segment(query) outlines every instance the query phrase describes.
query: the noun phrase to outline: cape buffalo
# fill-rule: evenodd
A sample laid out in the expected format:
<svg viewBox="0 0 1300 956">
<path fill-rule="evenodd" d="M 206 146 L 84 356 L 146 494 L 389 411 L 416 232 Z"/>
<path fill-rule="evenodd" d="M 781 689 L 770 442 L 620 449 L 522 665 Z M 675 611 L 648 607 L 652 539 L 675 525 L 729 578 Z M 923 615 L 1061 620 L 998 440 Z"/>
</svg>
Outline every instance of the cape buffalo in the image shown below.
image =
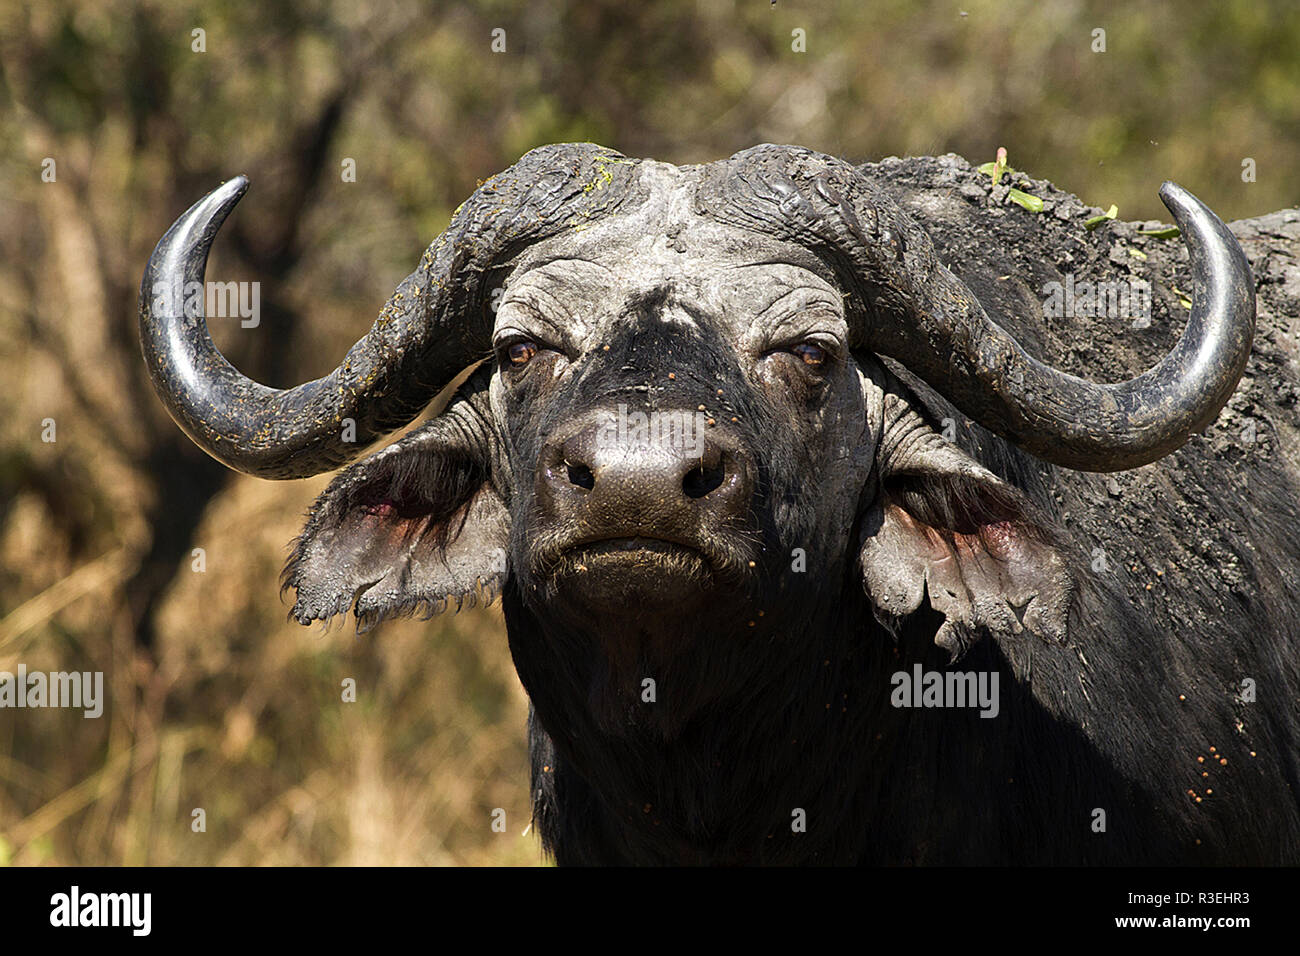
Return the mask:
<svg viewBox="0 0 1300 956">
<path fill-rule="evenodd" d="M 215 233 L 248 186 L 240 176 L 191 207 L 158 244 L 141 285 L 140 328 L 151 379 L 173 417 L 194 441 L 229 467 L 271 479 L 306 477 L 348 463 L 372 441 L 413 420 L 456 376 L 475 368 L 437 417 L 339 474 L 313 507 L 284 574 L 302 624 L 352 612 L 360 625 L 501 596 L 514 664 L 529 696 L 534 820 L 559 863 L 1280 863 L 1300 860 L 1296 490 L 1283 461 L 1262 454 L 1229 467 L 1198 437 L 1231 398 L 1251 357 L 1256 289 L 1240 244 L 1209 208 L 1171 182 L 1159 193 L 1180 227 L 1188 258 L 1180 282 L 1190 303 L 1184 332 L 1157 355 L 1123 355 L 1085 320 L 1064 331 L 1045 319 L 1039 282 L 1093 267 L 1096 249 L 1075 237 L 1076 253 L 998 246 L 998 216 L 1036 217 L 1015 206 L 988 212 L 987 186 L 959 229 L 959 169 L 936 189 L 903 189 L 907 163 L 860 167 L 803 148 L 763 145 L 710 164 L 677 167 L 582 143 L 538 148 L 473 193 L 336 370 L 324 378 L 281 391 L 249 381 L 216 351 L 202 319 L 160 291 L 201 282 Z M 1125 382 L 1098 385 L 1038 359 L 1064 336 Z M 1085 229 L 1044 212 L 1035 228 Z"/>
</svg>

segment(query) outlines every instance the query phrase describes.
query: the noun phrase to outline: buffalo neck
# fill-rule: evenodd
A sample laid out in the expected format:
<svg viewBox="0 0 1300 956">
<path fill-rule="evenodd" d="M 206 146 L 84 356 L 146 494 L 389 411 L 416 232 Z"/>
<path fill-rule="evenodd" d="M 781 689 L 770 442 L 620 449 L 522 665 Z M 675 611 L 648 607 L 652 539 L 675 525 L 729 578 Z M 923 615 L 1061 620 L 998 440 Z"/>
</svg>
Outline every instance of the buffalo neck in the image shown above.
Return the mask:
<svg viewBox="0 0 1300 956">
<path fill-rule="evenodd" d="M 514 594 L 505 594 L 506 620 L 516 667 L 534 705 L 534 763 L 539 746 L 553 748 L 553 765 L 544 763 L 534 771 L 552 775 L 568 801 L 587 805 L 592 816 L 581 839 L 599 840 L 627 860 L 672 863 L 851 862 L 862 850 L 840 825 L 859 820 L 855 834 L 864 834 L 866 777 L 892 715 L 888 702 L 888 677 L 895 656 L 890 638 L 873 625 L 864 631 L 861 622 L 870 618 L 859 591 L 841 599 L 772 613 L 753 623 L 743 617 L 724 629 L 715 617 L 697 625 L 665 622 L 661 643 L 681 647 L 678 656 L 648 674 L 610 661 L 610 643 L 622 638 L 614 624 L 601 633 L 576 633 L 534 616 Z"/>
</svg>

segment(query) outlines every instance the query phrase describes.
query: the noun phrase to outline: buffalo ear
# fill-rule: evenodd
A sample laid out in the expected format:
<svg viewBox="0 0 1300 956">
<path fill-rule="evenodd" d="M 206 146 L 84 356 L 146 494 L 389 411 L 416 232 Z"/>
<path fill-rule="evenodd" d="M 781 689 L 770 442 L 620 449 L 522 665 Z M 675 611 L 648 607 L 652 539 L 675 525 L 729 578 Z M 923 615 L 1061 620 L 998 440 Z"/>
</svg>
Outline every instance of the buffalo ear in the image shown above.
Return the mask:
<svg viewBox="0 0 1300 956">
<path fill-rule="evenodd" d="M 998 638 L 1029 632 L 1050 641 L 1064 642 L 1072 582 L 1060 550 L 1036 508 L 1024 494 L 993 474 L 931 428 L 902 396 L 892 392 L 885 395 L 881 444 L 877 459 L 880 489 L 863 520 L 860 558 L 865 589 L 875 606 L 877 618 L 893 630 L 928 597 L 929 606 L 946 617 L 934 640 L 956 660 L 986 631 Z"/>
<path fill-rule="evenodd" d="M 343 471 L 315 502 L 282 576 L 283 588 L 298 592 L 292 616 L 304 624 L 353 611 L 362 632 L 387 617 L 442 612 L 452 601 L 458 610 L 464 602 L 490 601 L 506 582 L 509 518 L 505 502 L 490 480 L 490 417 L 486 417 L 486 386 L 475 377 L 471 379 L 441 415 L 369 458 Z"/>
</svg>

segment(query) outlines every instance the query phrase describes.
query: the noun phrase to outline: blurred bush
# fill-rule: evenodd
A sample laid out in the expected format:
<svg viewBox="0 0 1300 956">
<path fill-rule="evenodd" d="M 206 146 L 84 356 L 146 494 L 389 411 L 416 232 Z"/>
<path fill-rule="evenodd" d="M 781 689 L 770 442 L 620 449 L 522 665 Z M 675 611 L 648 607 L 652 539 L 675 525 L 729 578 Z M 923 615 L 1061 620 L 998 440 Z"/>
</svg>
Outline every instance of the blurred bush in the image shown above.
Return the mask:
<svg viewBox="0 0 1300 956">
<path fill-rule="evenodd" d="M 388 4 L 378 13 L 338 0 L 283 5 L 105 0 L 3 1 L 0 13 L 0 352 L 5 414 L 0 420 L 0 669 L 104 670 L 110 700 L 99 721 L 66 711 L 0 710 L 0 863 L 536 863 L 541 857 L 528 825 L 525 699 L 513 674 L 498 611 L 477 611 L 424 624 L 398 621 L 360 639 L 343 627 L 322 634 L 285 623 L 275 577 L 304 510 L 325 479 L 279 485 L 232 475 L 194 449 L 162 412 L 144 376 L 134 326 L 136 288 L 149 250 L 177 214 L 222 179 L 245 171 L 255 185 L 219 241 L 209 276 L 262 282 L 262 324 L 214 319 L 213 337 L 239 367 L 273 386 L 295 383 L 330 370 L 474 185 L 540 143 L 586 139 L 675 163 L 710 161 L 761 141 L 796 142 L 854 160 L 954 151 L 981 162 L 1005 144 L 1015 165 L 1130 219 L 1165 218 L 1155 193 L 1165 177 L 1184 183 L 1229 219 L 1297 203 L 1291 160 L 1300 145 L 1300 6 L 1251 0 L 1113 6 L 1072 0 L 977 2 L 690 0 L 637 4 L 600 0 L 564 5 L 511 0 Z M 344 679 L 356 679 L 358 702 L 341 702 Z M 491 830 L 493 809 L 507 810 L 507 833 Z M 206 811 L 206 833 L 191 831 L 193 809 Z M 1255 160 L 1256 182 L 1242 181 L 1245 159 Z M 56 423 L 56 441 L 41 441 L 45 419 Z"/>
</svg>

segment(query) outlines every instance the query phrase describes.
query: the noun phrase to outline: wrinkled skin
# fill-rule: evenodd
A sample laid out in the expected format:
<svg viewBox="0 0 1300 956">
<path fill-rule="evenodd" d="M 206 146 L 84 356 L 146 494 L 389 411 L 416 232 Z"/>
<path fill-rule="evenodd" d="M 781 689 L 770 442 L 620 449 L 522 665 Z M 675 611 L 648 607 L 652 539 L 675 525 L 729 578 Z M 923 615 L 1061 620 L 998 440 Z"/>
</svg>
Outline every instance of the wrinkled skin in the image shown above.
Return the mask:
<svg viewBox="0 0 1300 956">
<path fill-rule="evenodd" d="M 796 248 L 715 226 L 682 230 L 671 238 L 617 225 L 585 235 L 577 248 L 568 242 L 561 260 L 543 243 L 511 276 L 497 316 L 494 343 L 525 337 L 542 348 L 522 369 L 503 361 L 491 389 L 494 420 L 504 424 L 505 475 L 526 478 L 510 489 L 514 527 L 511 551 L 523 601 L 535 614 L 547 613 L 557 639 L 590 643 L 611 671 L 591 675 L 600 687 L 593 699 L 605 729 L 616 733 L 625 714 L 656 725 L 679 726 L 703 700 L 638 708 L 641 678 L 671 672 L 681 656 L 717 653 L 710 636 L 734 632 L 763 611 L 764 620 L 749 639 L 763 640 L 806 613 L 826 581 L 844 577 L 858 499 L 869 478 L 876 441 L 864 397 L 873 387 L 849 352 L 841 295 Z M 572 543 L 584 530 L 538 506 L 538 483 L 525 480 L 544 456 L 542 441 L 597 413 L 616 418 L 619 406 L 648 413 L 679 413 L 692 424 L 701 408 L 709 438 L 733 447 L 747 500 L 741 514 L 714 526 L 706 516 L 679 530 L 682 543 L 656 552 L 603 551 Z M 645 495 L 629 516 L 628 537 L 663 538 L 670 508 Z M 790 575 L 791 549 L 802 546 L 808 553 L 806 574 Z M 815 342 L 825 356 L 813 366 L 791 349 Z M 814 486 L 825 507 L 809 508 L 799 497 Z M 716 684 L 698 693 L 723 693 Z M 743 666 L 734 678 L 750 679 Z"/>
</svg>

